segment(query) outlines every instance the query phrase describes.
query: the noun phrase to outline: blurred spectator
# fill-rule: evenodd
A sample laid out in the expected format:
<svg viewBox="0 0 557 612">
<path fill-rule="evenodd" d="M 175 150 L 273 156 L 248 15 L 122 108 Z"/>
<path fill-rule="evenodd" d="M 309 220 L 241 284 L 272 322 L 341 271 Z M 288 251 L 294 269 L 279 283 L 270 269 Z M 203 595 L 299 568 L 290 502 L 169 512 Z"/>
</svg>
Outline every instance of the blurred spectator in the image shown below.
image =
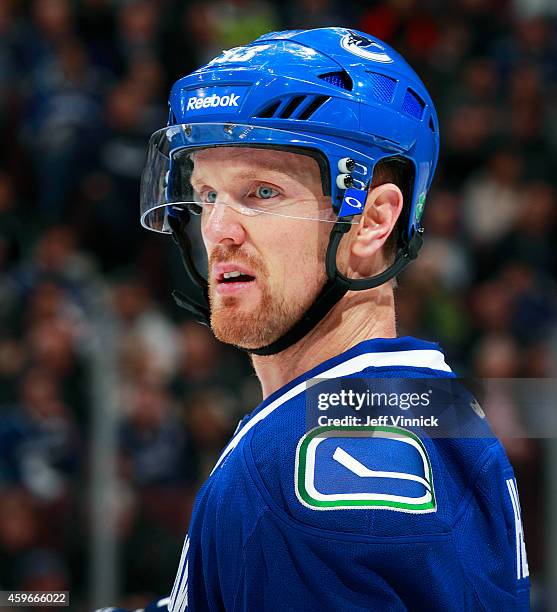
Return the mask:
<svg viewBox="0 0 557 612">
<path fill-rule="evenodd" d="M 486 379 L 486 391 L 483 399 L 484 409 L 494 432 L 504 445 L 511 461 L 527 461 L 533 453 L 533 444 L 527 437 L 527 432 L 520 419 L 518 408 L 516 404 L 517 399 L 510 392 L 511 388 L 504 380 L 500 382 L 496 379 L 510 379 L 515 378 L 520 374 L 521 362 L 518 346 L 511 336 L 499 335 L 493 335 L 485 336 L 475 348 L 475 372 L 478 377 Z"/>
<path fill-rule="evenodd" d="M 198 55 L 199 62 L 203 63 L 218 55 L 225 49 L 246 44 L 264 33 L 278 29 L 274 4 L 261 0 L 216 0 L 210 3 L 195 1 L 188 10 L 193 35 L 200 48 Z"/>
<path fill-rule="evenodd" d="M 497 268 L 508 263 L 520 263 L 539 276 L 544 275 L 550 277 L 556 269 L 557 260 L 553 244 L 557 214 L 557 205 L 555 188 L 551 184 L 543 182 L 528 183 L 519 193 L 520 205 L 516 218 L 506 234 L 493 245 L 493 255 Z"/>
<path fill-rule="evenodd" d="M 550 81 L 554 80 L 556 75 L 555 60 L 556 47 L 552 30 L 553 22 L 540 16 L 533 16 L 528 18 L 514 18 L 513 28 L 505 33 L 500 38 L 496 39 L 492 47 L 495 56 L 505 76 L 509 76 L 515 68 L 525 64 L 536 64 L 541 71 L 544 78 Z"/>
<path fill-rule="evenodd" d="M 513 0 L 513 7 L 517 15 L 521 18 L 535 16 L 552 16 L 557 14 L 557 7 L 552 0 Z"/>
<path fill-rule="evenodd" d="M 443 157 L 445 161 L 441 168 L 441 172 L 450 187 L 454 189 L 461 189 L 464 181 L 480 169 L 484 169 L 484 163 L 490 143 L 496 135 L 497 119 L 494 107 L 483 104 L 466 104 L 459 106 L 451 106 L 444 118 L 445 148 Z"/>
<path fill-rule="evenodd" d="M 32 73 L 32 85 L 33 95 L 29 100 L 28 112 L 22 133 L 23 142 L 35 169 L 38 204 L 44 222 L 62 222 L 72 211 L 68 207 L 77 185 L 77 178 L 93 163 L 95 149 L 99 146 L 98 127 L 102 119 L 100 102 L 108 79 L 98 69 L 90 64 L 86 48 L 77 39 L 67 38 L 60 42 L 48 57 Z"/>
<path fill-rule="evenodd" d="M 129 584 L 130 588 L 150 584 L 153 590 L 147 600 L 168 590 L 168 576 L 173 570 L 173 560 L 179 553 L 179 543 L 184 531 L 184 522 L 190 514 L 195 490 L 192 485 L 197 481 L 196 466 L 185 424 L 178 414 L 174 400 L 160 384 L 138 382 L 135 388 L 128 390 L 126 415 L 121 424 L 119 434 L 120 476 L 131 485 L 131 491 L 138 495 L 121 517 L 120 524 L 125 541 L 124 584 Z"/>
<path fill-rule="evenodd" d="M 30 494 L 17 486 L 9 487 L 2 485 L 0 489 L 0 583 L 1 589 L 15 588 L 18 583 L 17 564 L 24 556 L 26 552 L 30 551 L 40 543 L 40 526 L 38 520 L 37 505 Z"/>
<path fill-rule="evenodd" d="M 154 56 L 158 53 L 159 42 L 158 31 L 161 12 L 153 1 L 145 0 L 127 0 L 120 3 L 118 15 L 118 32 L 120 52 L 127 66 L 139 57 Z"/>
<path fill-rule="evenodd" d="M 57 285 L 63 293 L 58 294 L 59 306 L 65 313 L 58 313 L 66 319 L 73 318 L 72 327 L 76 336 L 85 331 L 86 307 L 92 296 L 99 290 L 94 261 L 84 252 L 79 250 L 74 233 L 70 227 L 55 225 L 45 231 L 38 241 L 31 255 L 14 270 L 13 279 L 22 305 L 26 299 L 33 303 L 33 295 L 43 283 Z M 20 326 L 23 322 L 26 312 L 21 311 L 13 315 L 19 315 Z"/>
<path fill-rule="evenodd" d="M 6 121 L 8 114 L 11 109 L 11 103 L 13 99 L 13 87 L 16 80 L 17 67 L 14 49 L 14 33 L 16 21 L 14 17 L 13 2 L 10 0 L 6 0 L 0 4 L 0 138 L 3 143 L 7 128 Z M 0 162 L 6 152 L 4 151 L 0 152 Z"/>
<path fill-rule="evenodd" d="M 32 4 L 32 15 L 35 25 L 41 34 L 40 38 L 52 42 L 62 39 L 73 30 L 73 24 L 70 3 L 66 0 L 35 0 Z"/>
<path fill-rule="evenodd" d="M 23 20 L 15 42 L 17 56 L 26 77 L 50 61 L 58 45 L 67 39 L 72 38 L 75 32 L 74 16 L 69 0 L 32 0 L 30 4 L 30 19 Z"/>
<path fill-rule="evenodd" d="M 228 375 L 234 378 L 234 372 L 225 372 L 224 364 L 226 348 L 216 340 L 209 329 L 193 321 L 183 323 L 177 336 L 178 344 L 178 352 L 176 384 L 182 389 L 201 387 L 212 384 Z M 231 365 L 227 362 L 227 368 Z"/>
<path fill-rule="evenodd" d="M 7 173 L 0 170 L 0 330 L 7 330 L 12 322 L 10 318 L 16 306 L 17 294 L 15 285 L 13 281 L 13 270 L 18 264 L 20 260 L 24 237 L 23 224 L 18 215 L 16 200 L 15 186 Z"/>
<path fill-rule="evenodd" d="M 486 172 L 472 178 L 465 187 L 463 212 L 466 225 L 470 237 L 475 244 L 481 247 L 500 238 L 512 225 L 518 214 L 521 201 L 518 191 L 522 162 L 521 158 L 513 152 L 501 150 L 493 155 L 488 164 Z"/>
<path fill-rule="evenodd" d="M 2 417 L 3 406 L 7 405 L 15 398 L 17 386 L 17 377 L 24 367 L 26 355 L 22 343 L 14 339 L 9 339 L 0 340 L 0 420 Z"/>
<path fill-rule="evenodd" d="M 510 379 L 518 376 L 521 369 L 520 351 L 516 343 L 510 335 L 498 334 L 490 334 L 483 337 L 476 347 L 474 352 L 475 356 L 474 363 L 475 374 L 480 377 L 485 378 L 506 378 Z"/>
<path fill-rule="evenodd" d="M 457 194 L 452 192 L 439 190 L 433 195 L 428 203 L 427 211 L 424 222 L 428 230 L 428 239 L 424 246 L 416 265 L 419 269 L 419 274 L 429 278 L 434 283 L 439 282 L 446 289 L 455 291 L 467 287 L 470 282 L 470 263 L 466 245 L 460 231 L 460 223 L 461 201 Z"/>
<path fill-rule="evenodd" d="M 11 178 L 5 171 L 0 170 L 0 240 L 2 245 L 0 248 L 0 270 L 8 271 L 8 266 L 12 266 L 17 262 L 20 255 L 20 250 L 23 239 L 23 225 L 18 217 L 17 205 L 15 187 Z"/>
<path fill-rule="evenodd" d="M 354 16 L 349 14 L 352 11 L 345 6 L 341 8 L 339 4 L 336 0 L 302 0 L 299 2 L 290 2 L 287 9 L 287 15 L 288 27 L 294 29 L 299 29 L 329 26 L 347 26 L 350 22 L 354 23 Z"/>
<path fill-rule="evenodd" d="M 436 46 L 438 38 L 438 27 L 433 17 L 427 10 L 423 10 L 421 4 L 416 0 L 407 0 L 403 1 L 391 0 L 369 9 L 364 13 L 360 20 L 359 28 L 388 42 L 392 42 L 395 37 L 401 42 L 401 51 L 409 61 L 416 62 L 427 57 Z"/>
<path fill-rule="evenodd" d="M 94 65 L 107 70 L 112 74 L 121 73 L 122 69 L 116 38 L 117 19 L 112 0 L 81 0 L 77 17 L 77 28 L 80 39 L 85 41 L 89 50 L 89 54 Z"/>
<path fill-rule="evenodd" d="M 22 590 L 31 591 L 68 591 L 70 585 L 68 571 L 62 558 L 58 553 L 50 550 L 46 550 L 36 549 L 24 556 L 19 565 L 18 569 L 17 588 Z"/>
<path fill-rule="evenodd" d="M 135 80 L 128 79 L 119 83 L 111 90 L 106 103 L 106 128 L 97 151 L 97 170 L 87 178 L 89 182 L 84 195 L 94 198 L 85 205 L 90 215 L 79 220 L 85 233 L 84 242 L 97 253 L 105 270 L 131 264 L 136 259 L 142 235 L 138 222 L 139 183 L 148 137 L 166 121 L 167 112 L 164 106 L 153 104 L 158 84 L 158 64 L 143 62 L 143 66 L 135 64 Z M 145 86 L 138 80 L 147 74 Z"/>
<path fill-rule="evenodd" d="M 55 380 L 47 371 L 32 368 L 21 381 L 19 404 L 9 414 L 5 415 L 0 424 L 0 476 L 3 481 L 22 485 L 37 498 L 45 502 L 53 503 L 67 498 L 72 492 L 72 480 L 77 472 L 79 461 L 79 439 L 75 424 L 68 408 L 61 400 Z"/>
<path fill-rule="evenodd" d="M 112 289 L 112 303 L 119 327 L 121 367 L 123 376 L 133 383 L 139 380 L 162 383 L 170 377 L 174 371 L 176 354 L 173 325 L 152 302 L 148 291 L 143 282 L 130 278 L 115 282 Z"/>
<path fill-rule="evenodd" d="M 158 485 L 169 485 L 186 484 L 193 475 L 189 474 L 188 459 L 188 443 L 183 425 L 178 418 L 170 397 L 160 385 L 137 382 L 136 388 L 130 391 L 128 401 L 128 412 L 120 428 L 120 444 L 122 468 L 127 477 L 136 488 L 143 488 Z"/>
<path fill-rule="evenodd" d="M 28 343 L 30 362 L 37 365 L 41 365 L 50 375 L 54 381 L 61 382 L 68 378 L 73 371 L 75 365 L 71 335 L 68 330 L 60 326 L 44 323 L 46 324 L 37 324 L 32 327 L 28 334 Z"/>
<path fill-rule="evenodd" d="M 550 328 L 556 317 L 556 305 L 554 287 L 545 284 L 543 276 L 537 275 L 532 268 L 520 262 L 515 263 L 511 260 L 501 272 L 502 281 L 511 288 L 513 298 L 513 311 L 512 330 L 516 339 L 522 342 L 527 346 L 538 342 L 545 337 L 546 330 Z"/>
<path fill-rule="evenodd" d="M 203 483 L 211 472 L 220 453 L 233 431 L 237 418 L 236 407 L 230 396 L 217 389 L 209 388 L 197 391 L 187 397 L 185 402 L 186 420 L 191 441 L 199 486 Z"/>
<path fill-rule="evenodd" d="M 471 306 L 475 324 L 480 332 L 485 334 L 498 332 L 505 333 L 510 330 L 513 316 L 513 306 L 511 289 L 505 282 L 492 280 L 494 281 L 488 281 L 475 287 L 471 295 Z"/>
</svg>

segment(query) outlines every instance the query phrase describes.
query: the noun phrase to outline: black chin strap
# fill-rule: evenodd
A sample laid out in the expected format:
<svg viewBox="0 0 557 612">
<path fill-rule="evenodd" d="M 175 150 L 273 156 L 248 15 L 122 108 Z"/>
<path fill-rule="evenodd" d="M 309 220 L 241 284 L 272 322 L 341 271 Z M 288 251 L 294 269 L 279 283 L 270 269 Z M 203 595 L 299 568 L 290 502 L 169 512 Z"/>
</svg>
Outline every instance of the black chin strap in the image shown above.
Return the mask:
<svg viewBox="0 0 557 612">
<path fill-rule="evenodd" d="M 409 241 L 398 249 L 393 264 L 377 275 L 363 279 L 349 279 L 338 270 L 336 263 L 337 254 L 342 236 L 351 229 L 350 216 L 337 219 L 331 231 L 326 257 L 326 266 L 327 280 L 317 297 L 298 322 L 277 340 L 266 346 L 255 349 L 245 349 L 251 353 L 257 355 L 271 355 L 279 353 L 296 343 L 309 333 L 331 310 L 349 290 L 358 291 L 373 288 L 383 284 L 401 272 L 406 265 L 416 258 L 423 242 L 422 230 L 416 231 Z M 183 212 L 179 218 L 169 217 L 169 221 L 173 234 L 173 238 L 180 248 L 183 264 L 192 282 L 201 289 L 204 303 L 200 303 L 189 296 L 177 291 L 172 294 L 177 305 L 190 311 L 200 323 L 210 326 L 210 313 L 207 281 L 197 270 L 193 261 L 191 243 L 185 229 L 189 221 L 189 213 Z"/>
</svg>

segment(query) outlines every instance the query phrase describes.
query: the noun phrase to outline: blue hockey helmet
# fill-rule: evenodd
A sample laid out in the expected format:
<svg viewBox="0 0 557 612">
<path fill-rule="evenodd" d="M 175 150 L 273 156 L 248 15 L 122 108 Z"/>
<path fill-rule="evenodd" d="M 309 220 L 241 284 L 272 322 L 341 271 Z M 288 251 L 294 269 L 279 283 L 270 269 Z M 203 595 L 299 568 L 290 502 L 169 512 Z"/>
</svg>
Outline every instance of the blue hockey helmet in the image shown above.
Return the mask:
<svg viewBox="0 0 557 612">
<path fill-rule="evenodd" d="M 320 161 L 324 184 L 337 220 L 332 229 L 327 257 L 327 283 L 313 305 L 294 328 L 272 345 L 251 351 L 257 354 L 275 354 L 303 337 L 347 291 L 375 287 L 393 277 L 416 256 L 422 242 L 420 219 L 438 159 L 439 143 L 438 119 L 431 99 L 422 81 L 399 54 L 380 40 L 359 31 L 332 27 L 268 33 L 245 46 L 227 50 L 204 66 L 177 81 L 170 92 L 168 126 L 152 134 L 142 179 L 141 200 L 141 222 L 147 229 L 172 234 L 181 248 L 187 271 L 203 293 L 202 303 L 187 296 L 174 295 L 180 303 L 191 310 L 206 324 L 209 319 L 206 279 L 195 269 L 185 229 L 194 199 L 187 178 L 192 166 L 188 156 L 195 149 L 217 146 L 269 147 L 312 154 Z M 405 226 L 401 229 L 395 262 L 381 273 L 369 279 L 348 279 L 336 269 L 336 252 L 342 235 L 348 231 L 352 217 L 361 213 L 377 162 L 389 158 L 405 159 L 413 176 L 410 201 L 405 202 Z"/>
</svg>

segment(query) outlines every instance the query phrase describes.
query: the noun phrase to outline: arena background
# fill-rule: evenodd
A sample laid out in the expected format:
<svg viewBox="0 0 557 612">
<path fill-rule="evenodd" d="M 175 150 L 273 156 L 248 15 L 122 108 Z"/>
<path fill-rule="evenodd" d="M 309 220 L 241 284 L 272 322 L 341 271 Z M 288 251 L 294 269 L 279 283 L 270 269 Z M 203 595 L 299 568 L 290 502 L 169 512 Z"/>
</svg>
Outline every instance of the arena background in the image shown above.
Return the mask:
<svg viewBox="0 0 557 612">
<path fill-rule="evenodd" d="M 399 332 L 439 341 L 459 375 L 485 377 L 553 377 L 557 368 L 556 256 L 557 96 L 556 0 L 285 0 L 279 3 L 266 0 L 1 0 L 0 5 L 0 589 L 70 589 L 72 610 L 89 610 L 96 605 L 118 604 L 131 608 L 170 591 L 194 495 L 241 415 L 257 406 L 260 391 L 246 356 L 220 344 L 172 303 L 170 290 L 185 285 L 184 272 L 171 240 L 139 228 L 138 183 L 149 135 L 167 121 L 166 95 L 173 81 L 221 51 L 271 30 L 339 25 L 365 30 L 392 44 L 417 70 L 429 88 L 440 114 L 442 143 L 439 168 L 425 213 L 426 241 L 422 254 L 401 279 L 397 293 Z M 557 454 L 555 440 L 529 438 L 511 403 L 502 404 L 492 419 L 516 471 L 521 494 L 535 610 L 557 610 Z"/>
</svg>

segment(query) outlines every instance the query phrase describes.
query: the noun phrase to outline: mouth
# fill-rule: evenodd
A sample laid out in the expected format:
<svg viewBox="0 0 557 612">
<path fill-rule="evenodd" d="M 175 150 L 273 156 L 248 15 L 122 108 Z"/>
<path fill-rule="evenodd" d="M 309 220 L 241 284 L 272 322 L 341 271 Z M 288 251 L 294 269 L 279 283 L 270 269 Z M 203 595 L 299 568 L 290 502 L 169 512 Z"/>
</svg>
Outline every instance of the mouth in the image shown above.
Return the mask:
<svg viewBox="0 0 557 612">
<path fill-rule="evenodd" d="M 251 271 L 239 266 L 232 264 L 220 265 L 215 266 L 214 275 L 216 290 L 218 294 L 225 295 L 232 295 L 248 289 L 254 286 L 257 281 L 256 276 L 251 273 Z"/>
<path fill-rule="evenodd" d="M 218 282 L 227 284 L 238 283 L 250 282 L 255 281 L 255 277 L 248 274 L 243 273 L 239 271 L 233 271 L 227 272 L 219 276 Z"/>
</svg>

